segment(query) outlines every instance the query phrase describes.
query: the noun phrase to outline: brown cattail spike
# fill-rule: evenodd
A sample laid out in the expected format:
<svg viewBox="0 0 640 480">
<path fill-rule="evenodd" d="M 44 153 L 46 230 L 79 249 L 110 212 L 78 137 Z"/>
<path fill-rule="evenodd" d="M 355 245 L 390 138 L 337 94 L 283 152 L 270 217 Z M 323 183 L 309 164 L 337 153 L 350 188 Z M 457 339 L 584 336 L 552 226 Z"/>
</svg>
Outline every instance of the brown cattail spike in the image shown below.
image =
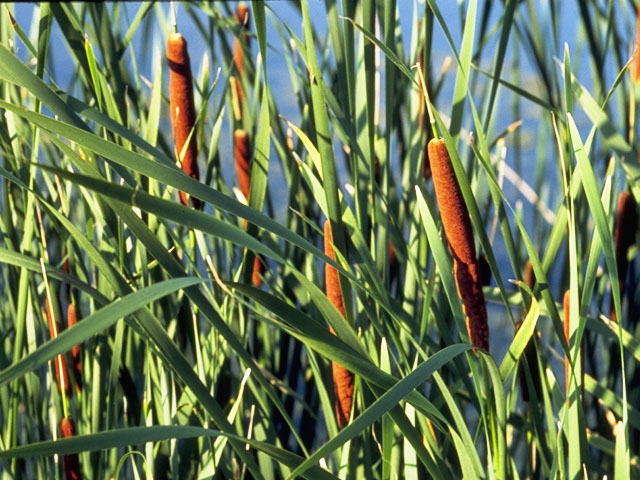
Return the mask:
<svg viewBox="0 0 640 480">
<path fill-rule="evenodd" d="M 63 461 L 65 480 L 79 480 L 82 478 L 80 470 L 79 456 L 76 452 L 75 454 L 65 455 L 63 457 Z M 60 422 L 60 430 L 62 438 L 71 438 L 77 434 L 75 423 L 72 417 L 63 417 Z"/>
<path fill-rule="evenodd" d="M 640 82 L 640 5 L 637 9 L 636 32 L 636 43 L 634 51 L 634 57 L 633 62 L 630 68 L 630 72 L 632 80 L 638 85 Z"/>
<path fill-rule="evenodd" d="M 244 197 L 248 202 L 250 193 L 250 167 L 251 151 L 249 138 L 247 132 L 241 128 L 234 131 L 234 153 L 236 173 L 239 187 Z M 261 277 L 264 272 L 264 264 L 259 257 L 256 256 L 253 267 L 252 282 L 255 287 L 260 287 L 262 283 Z"/>
<path fill-rule="evenodd" d="M 80 345 L 76 345 L 71 348 L 71 356 L 74 376 L 76 384 L 76 389 L 77 393 L 81 393 L 82 389 L 82 372 L 81 349 Z M 77 315 L 75 303 L 71 302 L 68 306 L 67 311 L 67 328 L 72 328 L 77 322 Z"/>
<path fill-rule="evenodd" d="M 234 38 L 234 63 L 237 74 L 237 80 L 235 83 L 236 93 L 239 105 L 242 105 L 244 95 L 242 85 L 244 74 L 244 58 L 243 43 L 246 49 L 249 49 L 249 37 L 246 33 L 242 33 L 239 38 Z M 249 31 L 250 20 L 249 9 L 243 2 L 237 6 L 235 17 L 237 24 L 241 26 L 243 31 Z"/>
<path fill-rule="evenodd" d="M 354 375 L 345 368 L 335 362 L 332 362 L 332 369 L 336 402 L 335 408 L 338 427 L 343 428 L 348 424 L 351 413 L 353 399 L 354 381 Z M 325 283 L 326 293 L 328 298 L 344 317 L 346 316 L 340 285 L 339 275 L 336 269 L 327 264 L 325 267 Z M 333 260 L 337 260 L 333 246 L 333 240 L 330 222 L 328 219 L 324 225 L 324 250 L 326 255 Z M 331 333 L 335 334 L 334 330 L 330 327 Z"/>
<path fill-rule="evenodd" d="M 250 21 L 249 8 L 244 4 L 242 3 L 237 6 L 235 17 L 237 24 L 241 26 L 244 31 L 248 31 L 250 27 Z M 242 76 L 243 72 L 243 51 L 242 46 L 237 38 L 234 41 L 234 63 L 239 76 Z M 249 48 L 249 36 L 244 32 L 240 37 L 241 41 Z"/>
<path fill-rule="evenodd" d="M 193 82 L 186 40 L 180 33 L 171 33 L 168 39 L 167 48 L 167 56 L 170 72 L 169 90 L 170 94 L 170 111 L 176 157 L 179 159 L 184 147 L 195 124 L 196 114 L 194 105 Z M 199 180 L 199 173 L 197 161 L 197 143 L 194 131 L 180 163 L 183 171 L 194 179 Z M 199 209 L 201 205 L 201 200 L 192 197 L 191 202 L 194 207 Z M 187 194 L 180 192 L 180 198 L 184 206 L 188 204 Z"/>
<path fill-rule="evenodd" d="M 477 258 L 469 215 L 456 178 L 444 140 L 440 139 L 432 139 L 428 145 L 428 154 L 434 186 L 445 234 L 454 260 L 453 269 L 458 292 L 462 301 L 466 318 L 466 324 L 471 343 L 476 347 L 488 350 L 489 346 L 489 336 L 486 306 L 482 290 L 482 282 L 480 268 Z"/>
<path fill-rule="evenodd" d="M 237 129 L 234 133 L 234 150 L 235 166 L 238 183 L 238 185 L 245 198 L 248 202 L 250 190 L 250 167 L 251 151 L 249 137 L 246 131 L 242 129 Z"/>
<path fill-rule="evenodd" d="M 262 284 L 262 276 L 264 273 L 265 268 L 263 262 L 259 256 L 256 256 L 254 260 L 253 272 L 252 277 L 252 283 L 255 287 L 259 288 Z"/>
<path fill-rule="evenodd" d="M 627 254 L 630 247 L 635 243 L 636 233 L 638 226 L 638 218 L 635 201 L 631 193 L 627 191 L 622 191 L 619 196 L 614 234 L 614 241 L 618 274 L 621 296 L 625 289 L 628 265 Z M 610 315 L 613 320 L 617 322 L 613 301 L 611 301 Z"/>
<path fill-rule="evenodd" d="M 535 283 L 535 276 L 533 270 L 532 264 L 530 260 L 527 260 L 527 261 L 524 268 L 523 275 L 523 279 L 526 285 L 532 290 L 533 290 Z"/>
</svg>

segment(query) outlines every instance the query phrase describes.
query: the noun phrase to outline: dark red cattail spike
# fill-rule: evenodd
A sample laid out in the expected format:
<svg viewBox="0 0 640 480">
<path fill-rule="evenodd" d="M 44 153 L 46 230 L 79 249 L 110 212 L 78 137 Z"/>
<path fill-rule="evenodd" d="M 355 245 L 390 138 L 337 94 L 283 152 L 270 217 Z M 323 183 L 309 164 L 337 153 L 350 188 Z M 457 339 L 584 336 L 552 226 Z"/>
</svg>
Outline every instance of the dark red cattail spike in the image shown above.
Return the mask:
<svg viewBox="0 0 640 480">
<path fill-rule="evenodd" d="M 354 382 L 354 375 L 342 366 L 335 362 L 332 362 L 332 369 L 336 402 L 335 407 L 337 423 L 339 428 L 343 428 L 348 424 L 351 413 L 353 400 Z M 336 269 L 326 263 L 325 268 L 325 287 L 327 297 L 343 316 L 346 317 L 340 284 L 339 275 Z M 336 260 L 330 221 L 326 220 L 324 226 L 324 250 L 326 255 L 333 260 Z M 334 330 L 330 327 L 331 333 L 335 334 Z"/>
<path fill-rule="evenodd" d="M 63 465 L 65 477 L 65 480 L 79 480 L 82 478 L 78 453 L 73 454 L 65 455 L 63 457 Z M 60 430 L 62 438 L 71 438 L 77 434 L 75 423 L 72 417 L 63 417 L 60 422 Z"/>
<path fill-rule="evenodd" d="M 173 33 L 169 35 L 167 46 L 167 58 L 170 70 L 169 91 L 171 120 L 174 138 L 175 153 L 178 160 L 195 124 L 196 116 L 193 91 L 193 81 L 186 39 L 179 33 Z M 199 181 L 199 171 L 197 161 L 197 143 L 194 131 L 191 137 L 181 162 L 181 168 L 188 175 Z M 188 195 L 180 191 L 180 198 L 183 205 L 188 205 Z M 201 206 L 201 200 L 191 197 L 191 203 L 198 210 Z"/>
<path fill-rule="evenodd" d="M 614 233 L 614 242 L 620 290 L 621 296 L 624 292 L 626 287 L 626 279 L 628 267 L 628 261 L 627 256 L 629 248 L 635 243 L 637 228 L 638 230 L 638 217 L 635 200 L 629 191 L 624 191 L 619 194 Z M 613 300 L 612 299 L 610 309 L 610 316 L 613 321 L 617 321 Z"/>
<path fill-rule="evenodd" d="M 235 166 L 238 184 L 238 185 L 246 200 L 249 201 L 250 187 L 250 168 L 251 150 L 249 137 L 246 131 L 242 129 L 236 129 L 234 132 L 234 152 Z"/>
<path fill-rule="evenodd" d="M 70 266 L 69 257 L 68 255 L 64 262 L 62 268 L 66 273 L 70 273 Z M 71 286 L 69 283 L 65 283 L 65 289 L 67 296 L 70 302 L 71 296 Z"/>
<path fill-rule="evenodd" d="M 390 240 L 388 243 L 388 251 L 389 271 L 389 275 L 392 280 L 397 274 L 399 266 L 398 263 L 396 251 Z"/>
<path fill-rule="evenodd" d="M 436 196 L 445 233 L 453 258 L 454 275 L 458 292 L 462 301 L 465 314 L 468 333 L 472 345 L 485 350 L 489 350 L 489 335 L 486 306 L 482 288 L 480 269 L 477 258 L 469 214 L 457 181 L 444 140 L 440 139 L 432 139 L 428 145 L 428 154 Z"/>
<path fill-rule="evenodd" d="M 72 367 L 76 386 L 76 391 L 79 395 L 82 391 L 82 370 L 81 349 L 81 345 L 76 345 L 71 348 Z M 71 302 L 68 306 L 67 311 L 67 328 L 72 328 L 77 322 L 77 313 L 75 303 Z"/>
</svg>

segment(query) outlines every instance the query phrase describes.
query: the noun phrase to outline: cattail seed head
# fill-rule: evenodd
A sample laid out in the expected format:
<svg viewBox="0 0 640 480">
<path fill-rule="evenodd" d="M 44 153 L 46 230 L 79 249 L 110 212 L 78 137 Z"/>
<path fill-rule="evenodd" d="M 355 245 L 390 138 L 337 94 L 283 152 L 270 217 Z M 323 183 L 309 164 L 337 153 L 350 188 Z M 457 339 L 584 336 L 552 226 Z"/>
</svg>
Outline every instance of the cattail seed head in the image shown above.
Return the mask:
<svg viewBox="0 0 640 480">
<path fill-rule="evenodd" d="M 631 193 L 627 191 L 622 191 L 619 196 L 614 234 L 614 240 L 619 282 L 621 294 L 624 292 L 628 266 L 627 254 L 629 249 L 635 242 L 638 225 L 638 218 L 635 201 Z M 615 315 L 615 311 L 612 304 L 611 310 L 613 319 L 616 320 Z"/>
<path fill-rule="evenodd" d="M 76 389 L 79 394 L 82 390 L 82 372 L 81 349 L 80 345 L 76 345 L 71 348 L 71 356 L 74 376 L 76 383 Z M 67 328 L 72 328 L 77 322 L 77 315 L 75 303 L 71 302 L 68 306 L 67 311 Z"/>
<path fill-rule="evenodd" d="M 242 85 L 244 74 L 244 58 L 243 43 L 248 50 L 250 46 L 248 34 L 244 33 L 238 38 L 234 38 L 234 53 L 233 58 L 235 67 L 237 74 L 237 81 L 235 84 L 236 93 L 239 105 L 242 105 L 244 95 Z M 242 27 L 243 31 L 248 31 L 250 23 L 250 12 L 248 7 L 243 2 L 236 7 L 235 19 L 238 25 Z"/>
<path fill-rule="evenodd" d="M 193 91 L 193 81 L 186 39 L 180 33 L 173 33 L 169 35 L 167 46 L 167 58 L 170 71 L 169 90 L 171 123 L 174 137 L 174 146 L 177 158 L 180 159 L 180 155 L 195 123 L 196 116 Z M 197 161 L 197 143 L 194 131 L 191 137 L 181 162 L 181 168 L 188 175 L 199 181 L 199 171 Z M 180 198 L 183 205 L 188 205 L 188 198 L 184 192 L 180 192 Z M 191 203 L 196 208 L 200 208 L 201 200 L 191 197 Z"/>
<path fill-rule="evenodd" d="M 257 254 L 254 260 L 252 279 L 252 284 L 259 289 L 262 284 L 262 275 L 264 274 L 265 268 L 264 264 L 260 257 Z"/>
<path fill-rule="evenodd" d="M 332 370 L 334 385 L 334 391 L 336 399 L 335 409 L 337 422 L 339 428 L 343 428 L 348 424 L 352 409 L 354 385 L 354 375 L 342 366 L 335 362 L 332 362 Z M 339 275 L 336 269 L 330 265 L 325 264 L 325 283 L 326 295 L 331 302 L 345 318 L 346 316 L 340 285 Z M 324 252 L 331 259 L 335 261 L 336 257 L 333 245 L 333 240 L 330 221 L 326 220 L 324 226 Z M 334 330 L 330 328 L 331 333 L 335 334 Z"/>
<path fill-rule="evenodd" d="M 63 464 L 65 476 L 65 480 L 81 480 L 81 476 L 79 458 L 78 453 L 63 456 Z M 75 423 L 72 417 L 63 417 L 60 422 L 60 430 L 62 438 L 71 438 L 77 434 Z"/>
<path fill-rule="evenodd" d="M 533 290 L 535 283 L 535 276 L 534 274 L 532 265 L 530 260 L 527 260 L 527 261 L 524 268 L 523 275 L 523 279 L 526 285 L 532 290 Z"/>
<path fill-rule="evenodd" d="M 234 150 L 235 166 L 238 184 L 239 188 L 248 202 L 250 190 L 250 165 L 251 151 L 249 137 L 246 131 L 242 129 L 236 129 L 234 133 Z"/>
<path fill-rule="evenodd" d="M 634 53 L 634 58 L 632 63 L 630 67 L 631 80 L 637 84 L 640 84 L 640 7 L 637 8 L 636 31 L 636 43 Z"/>
<path fill-rule="evenodd" d="M 476 347 L 488 350 L 489 346 L 489 335 L 485 300 L 482 291 L 482 282 L 480 268 L 477 258 L 469 214 L 454 172 L 444 140 L 440 139 L 432 139 L 428 145 L 428 156 L 435 190 L 445 234 L 454 260 L 453 268 L 457 288 L 464 307 L 467 328 L 471 343 Z"/>
</svg>

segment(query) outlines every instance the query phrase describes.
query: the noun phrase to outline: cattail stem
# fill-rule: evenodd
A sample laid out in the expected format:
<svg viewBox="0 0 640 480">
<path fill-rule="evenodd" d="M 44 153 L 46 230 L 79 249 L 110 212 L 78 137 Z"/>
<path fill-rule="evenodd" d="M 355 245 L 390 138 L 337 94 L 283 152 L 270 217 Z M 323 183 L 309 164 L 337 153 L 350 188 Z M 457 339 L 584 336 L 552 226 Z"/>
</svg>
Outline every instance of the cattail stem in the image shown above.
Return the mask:
<svg viewBox="0 0 640 480">
<path fill-rule="evenodd" d="M 173 33 L 168 37 L 167 50 L 167 56 L 170 72 L 169 92 L 171 120 L 175 145 L 175 152 L 183 171 L 194 179 L 199 180 L 199 171 L 197 161 L 197 145 L 194 128 L 196 117 L 194 102 L 192 74 L 186 40 L 180 33 Z M 188 205 L 188 197 L 186 193 L 180 191 L 180 198 L 183 205 Z M 194 207 L 200 209 L 201 203 L 199 199 L 192 197 L 191 202 Z"/>
<path fill-rule="evenodd" d="M 485 300 L 482 291 L 482 285 L 480 267 L 477 259 L 469 214 L 457 181 L 444 140 L 440 139 L 432 139 L 428 145 L 428 153 L 434 186 L 445 234 L 454 260 L 454 275 L 458 292 L 462 301 L 466 318 L 466 324 L 470 340 L 475 347 L 489 350 L 489 335 Z"/>
<path fill-rule="evenodd" d="M 567 344 L 570 346 L 570 290 L 566 290 L 564 294 L 563 300 L 564 320 L 564 333 Z M 565 371 L 565 390 L 567 397 L 567 403 L 569 403 L 568 397 L 570 381 L 570 359 L 568 355 L 565 355 L 564 365 Z"/>
<path fill-rule="evenodd" d="M 343 428 L 348 424 L 352 409 L 354 385 L 354 375 L 342 366 L 335 362 L 332 362 L 332 370 L 334 385 L 334 391 L 336 399 L 335 409 L 337 422 L 339 428 Z M 346 319 L 346 314 L 340 284 L 339 275 L 336 269 L 326 263 L 325 268 L 325 283 L 326 295 L 331 302 Z M 330 221 L 326 220 L 324 226 L 324 252 L 330 258 L 335 261 L 336 257 L 333 244 L 333 240 Z M 330 327 L 331 334 L 335 334 L 334 330 Z"/>
</svg>

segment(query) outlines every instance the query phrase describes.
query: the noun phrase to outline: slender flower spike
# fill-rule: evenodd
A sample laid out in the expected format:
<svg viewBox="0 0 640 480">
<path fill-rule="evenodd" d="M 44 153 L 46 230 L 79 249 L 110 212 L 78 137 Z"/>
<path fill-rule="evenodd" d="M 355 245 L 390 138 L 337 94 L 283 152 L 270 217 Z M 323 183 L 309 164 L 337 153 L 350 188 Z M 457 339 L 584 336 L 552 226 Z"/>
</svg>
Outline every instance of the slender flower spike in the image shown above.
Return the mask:
<svg viewBox="0 0 640 480">
<path fill-rule="evenodd" d="M 248 201 L 250 190 L 250 165 L 251 151 L 248 134 L 244 129 L 236 129 L 234 133 L 234 152 L 235 166 L 238 184 L 238 185 L 246 200 Z"/>
<path fill-rule="evenodd" d="M 637 84 L 640 84 L 640 7 L 637 8 L 636 33 L 636 44 L 634 52 L 634 57 L 633 62 L 630 67 L 630 72 L 632 80 Z"/>
<path fill-rule="evenodd" d="M 457 181 L 444 140 L 440 139 L 432 139 L 428 145 L 428 155 L 436 197 L 438 202 L 444 230 L 454 261 L 453 268 L 457 289 L 463 304 L 466 320 L 466 324 L 471 343 L 478 348 L 489 350 L 489 335 L 485 300 L 482 291 L 482 278 L 479 264 L 477 259 L 469 214 Z"/>
<path fill-rule="evenodd" d="M 194 126 L 196 117 L 193 90 L 193 82 L 186 40 L 180 33 L 171 33 L 168 39 L 167 48 L 167 56 L 170 72 L 169 90 L 170 94 L 170 113 L 173 132 L 176 157 L 180 159 L 181 153 Z M 181 162 L 181 168 L 188 175 L 199 181 L 199 173 L 197 161 L 197 144 L 194 131 L 190 139 Z M 191 198 L 191 204 L 199 210 L 202 201 L 196 198 Z M 180 198 L 184 206 L 188 204 L 187 194 L 180 192 Z"/>
<path fill-rule="evenodd" d="M 243 43 L 247 50 L 250 48 L 249 37 L 248 33 L 242 33 L 239 38 L 234 38 L 234 51 L 233 58 L 235 67 L 237 74 L 237 78 L 235 83 L 236 95 L 238 100 L 238 104 L 241 108 L 244 96 L 242 85 L 244 76 L 244 56 Z M 250 13 L 249 9 L 244 3 L 240 3 L 237 7 L 235 15 L 235 19 L 238 25 L 242 27 L 243 32 L 248 32 L 250 25 Z"/>
<path fill-rule="evenodd" d="M 82 390 L 82 372 L 81 349 L 81 345 L 76 345 L 71 348 L 71 354 L 73 370 L 76 386 L 77 393 L 80 394 Z M 67 328 L 73 327 L 77 322 L 77 315 L 75 303 L 70 302 L 67 309 Z"/>
<path fill-rule="evenodd" d="M 345 368 L 335 362 L 332 362 L 332 369 L 336 402 L 335 408 L 338 427 L 343 428 L 348 424 L 352 408 L 354 385 L 354 375 Z M 325 285 L 327 297 L 345 318 L 346 314 L 341 291 L 339 277 L 337 270 L 333 267 L 327 264 L 325 266 Z M 333 240 L 330 222 L 328 219 L 324 225 L 324 250 L 326 255 L 333 260 L 337 260 L 333 246 Z M 330 327 L 331 334 L 335 334 L 335 331 Z"/>
<path fill-rule="evenodd" d="M 80 470 L 79 455 L 76 453 L 63 456 L 63 464 L 65 476 L 65 480 L 79 480 L 82 478 Z M 63 417 L 60 422 L 60 430 L 62 438 L 71 438 L 77 434 L 75 423 L 72 417 Z"/>
<path fill-rule="evenodd" d="M 248 201 L 250 193 L 250 165 L 251 151 L 249 138 L 247 132 L 241 128 L 234 131 L 234 156 L 236 173 L 239 187 L 244 197 Z M 253 285 L 257 287 L 261 286 L 262 280 L 261 276 L 263 275 L 265 269 L 263 263 L 257 255 L 254 260 L 252 280 Z"/>
<path fill-rule="evenodd" d="M 635 243 L 636 233 L 638 226 L 638 218 L 635 201 L 631 193 L 624 191 L 619 195 L 614 236 L 615 251 L 620 289 L 620 294 L 624 293 L 628 266 L 627 254 L 630 247 Z M 612 301 L 610 312 L 612 320 L 617 321 L 614 307 Z"/>
<path fill-rule="evenodd" d="M 238 25 L 242 27 L 243 31 L 248 31 L 250 27 L 250 13 L 249 9 L 245 4 L 241 3 L 237 7 L 235 15 L 235 19 Z M 234 63 L 239 76 L 243 76 L 244 59 L 242 46 L 237 38 L 234 41 Z M 241 41 L 249 48 L 249 37 L 247 33 L 242 33 L 240 37 Z"/>
</svg>

